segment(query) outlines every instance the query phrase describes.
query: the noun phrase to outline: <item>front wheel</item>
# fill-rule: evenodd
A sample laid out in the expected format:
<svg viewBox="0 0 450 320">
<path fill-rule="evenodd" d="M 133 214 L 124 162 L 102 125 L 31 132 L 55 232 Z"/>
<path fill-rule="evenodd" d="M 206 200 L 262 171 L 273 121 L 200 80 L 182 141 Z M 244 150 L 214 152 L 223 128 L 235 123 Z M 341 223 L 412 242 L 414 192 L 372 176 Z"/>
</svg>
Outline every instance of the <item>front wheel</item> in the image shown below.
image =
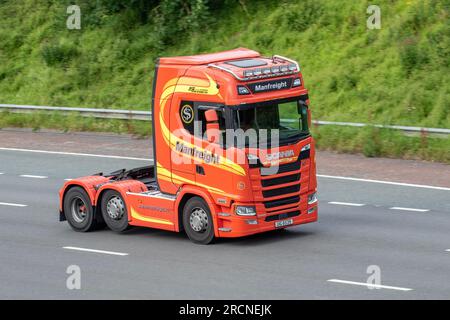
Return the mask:
<svg viewBox="0 0 450 320">
<path fill-rule="evenodd" d="M 126 206 L 125 202 L 119 192 L 112 190 L 106 190 L 101 199 L 101 209 L 103 218 L 107 226 L 112 230 L 118 232 L 122 232 L 130 228 L 128 221 L 128 215 Z"/>
<path fill-rule="evenodd" d="M 214 241 L 214 229 L 212 217 L 209 208 L 207 204 L 202 198 L 198 197 L 194 197 L 189 199 L 183 209 L 183 222 L 184 228 L 190 240 L 195 243 L 202 244 L 208 244 Z"/>
</svg>

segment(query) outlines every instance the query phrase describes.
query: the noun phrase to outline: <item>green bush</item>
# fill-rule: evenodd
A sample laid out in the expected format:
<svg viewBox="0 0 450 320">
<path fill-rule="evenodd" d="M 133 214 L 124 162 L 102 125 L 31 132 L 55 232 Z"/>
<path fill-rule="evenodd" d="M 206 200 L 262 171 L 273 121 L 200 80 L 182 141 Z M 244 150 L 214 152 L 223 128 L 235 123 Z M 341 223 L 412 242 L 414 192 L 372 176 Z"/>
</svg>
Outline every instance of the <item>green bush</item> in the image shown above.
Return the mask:
<svg viewBox="0 0 450 320">
<path fill-rule="evenodd" d="M 370 157 L 376 157 L 381 155 L 381 151 L 382 143 L 380 135 L 380 129 L 375 127 L 367 127 L 369 128 L 364 128 L 362 134 L 364 138 L 363 143 L 363 147 L 362 151 L 365 156 Z"/>
<path fill-rule="evenodd" d="M 41 52 L 42 56 L 47 66 L 55 66 L 61 64 L 66 64 L 74 58 L 80 54 L 77 49 L 74 45 L 66 44 L 45 44 L 42 48 Z"/>
<path fill-rule="evenodd" d="M 153 19 L 155 22 L 155 31 L 159 36 L 159 41 L 163 46 L 176 44 L 178 38 L 188 37 L 193 32 L 202 32 L 202 29 L 208 25 L 210 14 L 207 0 L 162 0 L 159 4 L 153 11 Z"/>
</svg>

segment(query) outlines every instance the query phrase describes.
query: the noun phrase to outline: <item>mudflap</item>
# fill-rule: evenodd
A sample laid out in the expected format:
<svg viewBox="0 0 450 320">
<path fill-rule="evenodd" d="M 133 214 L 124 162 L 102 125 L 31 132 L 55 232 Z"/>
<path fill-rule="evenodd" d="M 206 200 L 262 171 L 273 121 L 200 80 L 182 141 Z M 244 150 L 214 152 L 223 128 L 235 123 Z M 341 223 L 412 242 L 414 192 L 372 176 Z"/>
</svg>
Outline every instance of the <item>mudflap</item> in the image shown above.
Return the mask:
<svg viewBox="0 0 450 320">
<path fill-rule="evenodd" d="M 62 213 L 64 212 L 60 210 L 59 213 L 59 220 L 60 222 L 65 221 L 66 221 L 66 218 L 64 213 Z"/>
</svg>

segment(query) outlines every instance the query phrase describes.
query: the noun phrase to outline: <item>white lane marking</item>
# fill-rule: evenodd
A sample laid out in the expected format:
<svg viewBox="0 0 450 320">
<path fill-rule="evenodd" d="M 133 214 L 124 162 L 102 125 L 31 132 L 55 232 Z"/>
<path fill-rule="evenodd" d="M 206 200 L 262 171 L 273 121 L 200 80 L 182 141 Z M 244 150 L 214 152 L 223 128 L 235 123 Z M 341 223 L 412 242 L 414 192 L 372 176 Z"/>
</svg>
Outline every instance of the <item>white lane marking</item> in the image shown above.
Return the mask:
<svg viewBox="0 0 450 320">
<path fill-rule="evenodd" d="M 64 181 L 70 181 L 74 179 L 69 178 L 67 179 L 64 179 Z"/>
<path fill-rule="evenodd" d="M 3 175 L 5 173 L 0 172 L 0 175 Z"/>
<path fill-rule="evenodd" d="M 356 206 L 361 207 L 359 206 L 363 206 L 366 204 L 354 203 L 343 202 L 339 202 L 331 201 L 333 202 L 329 202 L 327 203 L 337 205 L 352 206 Z"/>
<path fill-rule="evenodd" d="M 450 252 L 450 249 L 447 249 L 444 251 L 449 252 Z"/>
<path fill-rule="evenodd" d="M 8 206 L 21 207 L 26 207 L 28 206 L 24 204 L 8 203 L 4 202 L 0 202 L 0 205 Z"/>
<path fill-rule="evenodd" d="M 60 155 L 82 156 L 87 157 L 109 158 L 114 159 L 134 160 L 143 161 L 152 161 L 155 159 L 147 158 L 128 157 L 118 156 L 109 155 L 91 154 L 83 153 L 65 152 L 53 151 L 37 150 L 29 149 L 7 148 L 0 148 L 0 150 L 7 151 L 31 152 L 34 153 L 55 154 Z"/>
<path fill-rule="evenodd" d="M 43 179 L 47 179 L 48 178 L 47 176 L 31 175 L 20 175 L 20 177 L 27 178 Z"/>
<path fill-rule="evenodd" d="M 107 254 L 111 255 L 126 256 L 129 254 L 127 253 L 116 252 L 100 250 L 85 248 L 76 247 L 66 246 L 67 247 L 63 247 L 63 249 L 80 251 L 98 253 Z"/>
<path fill-rule="evenodd" d="M 404 291 L 411 291 L 414 289 L 408 288 L 399 287 L 382 285 L 363 283 L 365 282 L 358 282 L 350 281 L 335 279 L 329 279 L 328 282 L 332 282 L 336 283 L 347 284 L 353 285 L 364 286 L 368 288 L 372 287 L 373 288 L 386 289 Z"/>
<path fill-rule="evenodd" d="M 392 207 L 389 209 L 394 210 L 408 211 L 421 212 L 427 212 L 431 210 L 427 209 L 421 209 L 413 208 L 397 207 Z"/>
<path fill-rule="evenodd" d="M 427 185 L 416 184 L 404 183 L 388 181 L 377 180 L 367 179 L 355 178 L 351 177 L 335 176 L 318 174 L 317 176 L 323 178 L 337 179 L 344 180 L 356 181 L 365 182 L 376 183 L 394 185 L 410 187 L 423 188 L 439 190 L 450 191 L 450 188 L 446 187 L 433 186 Z"/>
</svg>

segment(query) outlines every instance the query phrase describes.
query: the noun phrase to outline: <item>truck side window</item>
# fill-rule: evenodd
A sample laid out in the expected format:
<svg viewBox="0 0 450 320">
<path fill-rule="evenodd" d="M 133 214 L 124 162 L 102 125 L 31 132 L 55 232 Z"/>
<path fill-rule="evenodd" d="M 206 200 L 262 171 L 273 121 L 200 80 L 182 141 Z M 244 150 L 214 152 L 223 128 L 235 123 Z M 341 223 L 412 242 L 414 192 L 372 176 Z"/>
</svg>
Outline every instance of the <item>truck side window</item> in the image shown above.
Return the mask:
<svg viewBox="0 0 450 320">
<path fill-rule="evenodd" d="M 197 109 L 197 118 L 195 119 L 199 127 L 196 131 L 198 132 L 196 132 L 201 138 L 206 139 L 206 125 L 207 123 L 205 117 L 205 113 L 206 111 L 211 109 L 215 109 L 217 113 L 219 122 L 219 128 L 221 132 L 220 143 L 220 145 L 223 145 L 224 143 L 226 129 L 225 116 L 223 109 L 211 107 L 211 108 L 200 106 Z"/>
</svg>

